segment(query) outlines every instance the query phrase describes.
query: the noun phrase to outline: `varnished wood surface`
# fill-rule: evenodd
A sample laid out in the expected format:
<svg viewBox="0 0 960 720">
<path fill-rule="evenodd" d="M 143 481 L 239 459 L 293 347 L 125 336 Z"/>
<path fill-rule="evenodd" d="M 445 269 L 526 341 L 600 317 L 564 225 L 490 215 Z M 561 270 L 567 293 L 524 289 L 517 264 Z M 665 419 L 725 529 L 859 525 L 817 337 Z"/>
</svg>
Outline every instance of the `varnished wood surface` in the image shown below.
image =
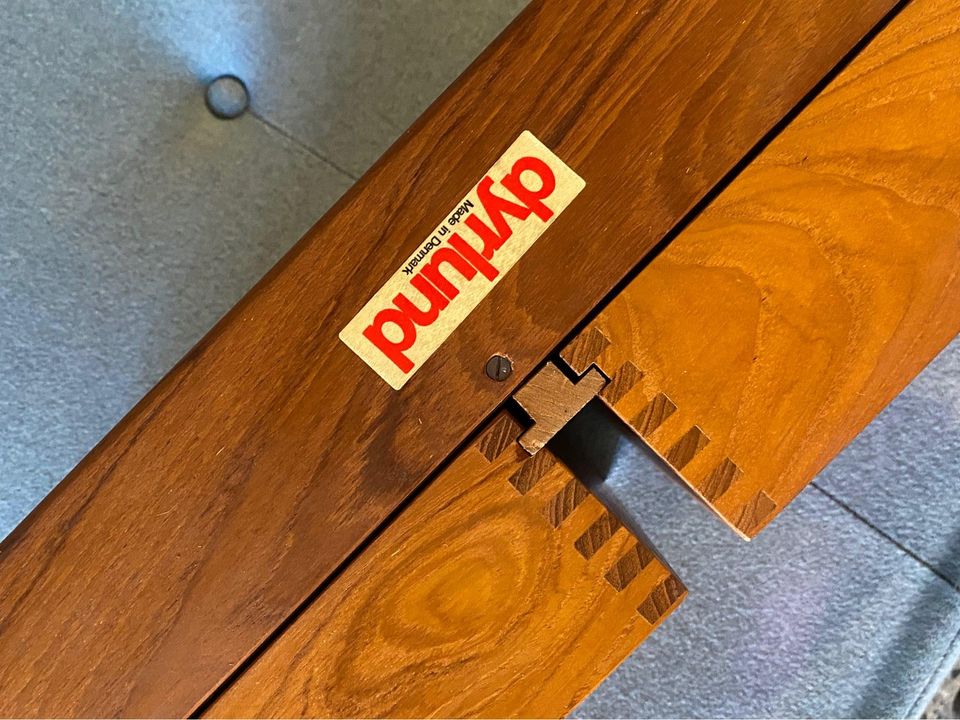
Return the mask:
<svg viewBox="0 0 960 720">
<path fill-rule="evenodd" d="M 739 532 L 752 538 L 960 331 L 960 4 L 945 0 L 914 0 L 874 42 L 635 280 L 563 354 L 579 369 L 594 360 L 621 388 L 607 402 Z"/>
<path fill-rule="evenodd" d="M 650 549 L 627 531 L 546 449 L 531 458 L 515 441 L 521 429 L 504 414 L 400 515 L 391 525 L 205 713 L 211 717 L 479 717 L 553 717 L 566 714 L 681 602 L 686 590 Z"/>
<path fill-rule="evenodd" d="M 181 715 L 187 713 L 311 593 L 362 539 L 446 458 L 658 240 L 894 5 L 894 0 L 652 1 L 630 5 L 582 1 L 533 3 L 292 251 L 175 367 L 0 546 L 0 715 Z M 524 129 L 531 131 L 587 182 L 585 190 L 402 390 L 395 393 L 337 339 L 338 332 Z M 492 382 L 482 368 L 495 351 L 510 355 L 516 371 L 507 382 Z"/>
<path fill-rule="evenodd" d="M 572 380 L 566 377 L 555 363 L 549 362 L 537 372 L 514 394 L 514 399 L 534 423 L 519 437 L 519 443 L 529 454 L 534 454 L 544 447 L 580 410 L 602 390 L 608 381 L 594 366 L 587 370 L 582 377 Z"/>
</svg>

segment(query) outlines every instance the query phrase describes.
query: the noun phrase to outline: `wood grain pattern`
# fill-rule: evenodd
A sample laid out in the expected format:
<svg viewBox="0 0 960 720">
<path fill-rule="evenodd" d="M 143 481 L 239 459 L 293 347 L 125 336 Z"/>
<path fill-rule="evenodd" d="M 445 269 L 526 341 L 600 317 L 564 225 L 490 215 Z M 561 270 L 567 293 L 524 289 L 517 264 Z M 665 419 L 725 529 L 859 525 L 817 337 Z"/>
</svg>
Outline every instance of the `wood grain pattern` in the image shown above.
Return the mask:
<svg viewBox="0 0 960 720">
<path fill-rule="evenodd" d="M 625 13 L 621 3 L 534 2 L 257 286 L 165 377 L 0 546 L 0 715 L 185 715 L 286 618 L 400 502 L 441 464 L 683 215 L 894 5 L 894 0 L 644 1 Z M 523 130 L 530 130 L 588 183 L 582 193 L 401 391 L 390 390 L 336 335 Z M 482 371 L 487 358 L 498 352 L 510 355 L 516 371 L 507 382 L 493 383 Z"/>
<path fill-rule="evenodd" d="M 592 533 L 594 551 L 587 557 L 574 547 L 600 519 L 612 516 L 558 460 L 544 466 L 538 461 L 551 453 L 545 449 L 532 458 L 515 442 L 521 428 L 513 422 L 511 442 L 490 460 L 490 442 L 481 438 L 452 463 L 399 517 L 224 693 L 207 712 L 209 717 L 290 716 L 343 717 L 554 717 L 566 714 L 682 601 L 686 590 L 650 549 L 619 524 L 602 538 Z M 509 481 L 524 466 L 539 467 L 528 491 L 522 496 Z M 487 431 L 499 440 L 510 417 L 504 415 Z"/>
<path fill-rule="evenodd" d="M 713 507 L 744 536 L 754 537 L 960 330 L 960 5 L 942 0 L 915 0 L 706 210 L 608 306 L 586 332 L 563 353 L 575 369 L 595 361 L 608 374 L 643 372 L 641 384 L 607 401 Z M 658 397 L 674 411 L 667 418 L 652 409 Z"/>
<path fill-rule="evenodd" d="M 589 368 L 576 382 L 569 380 L 553 362 L 546 364 L 515 393 L 514 399 L 533 421 L 533 425 L 520 436 L 519 443 L 528 453 L 534 454 L 541 449 L 591 400 L 598 395 L 607 383 L 606 378 L 594 367 Z M 619 378 L 622 385 L 625 378 Z"/>
</svg>

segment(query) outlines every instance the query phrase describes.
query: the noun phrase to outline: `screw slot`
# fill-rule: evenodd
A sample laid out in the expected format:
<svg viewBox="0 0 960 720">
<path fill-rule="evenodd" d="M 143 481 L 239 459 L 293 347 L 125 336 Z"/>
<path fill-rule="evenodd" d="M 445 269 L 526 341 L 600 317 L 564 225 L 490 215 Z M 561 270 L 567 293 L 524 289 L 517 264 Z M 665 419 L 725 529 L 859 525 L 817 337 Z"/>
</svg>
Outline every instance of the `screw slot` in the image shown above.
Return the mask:
<svg viewBox="0 0 960 720">
<path fill-rule="evenodd" d="M 499 382 L 505 381 L 512 374 L 512 363 L 510 359 L 504 355 L 496 354 L 490 358 L 486 364 L 485 370 L 488 377 L 493 380 Z"/>
</svg>

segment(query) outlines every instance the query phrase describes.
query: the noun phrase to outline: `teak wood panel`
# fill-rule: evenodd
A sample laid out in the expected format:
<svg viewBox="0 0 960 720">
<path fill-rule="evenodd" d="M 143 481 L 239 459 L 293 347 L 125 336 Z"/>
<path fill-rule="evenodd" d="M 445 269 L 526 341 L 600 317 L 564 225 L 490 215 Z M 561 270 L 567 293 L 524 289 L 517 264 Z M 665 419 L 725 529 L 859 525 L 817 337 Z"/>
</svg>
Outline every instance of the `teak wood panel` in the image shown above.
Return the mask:
<svg viewBox="0 0 960 720">
<path fill-rule="evenodd" d="M 646 545 L 636 539 L 546 448 L 531 458 L 516 442 L 521 428 L 507 415 L 502 415 L 400 514 L 399 518 L 233 683 L 205 714 L 212 717 L 476 717 L 553 717 L 567 714 L 682 601 L 686 590 Z"/>
<path fill-rule="evenodd" d="M 563 354 L 576 369 L 595 361 L 613 381 L 601 395 L 713 508 L 746 537 L 758 533 L 960 330 L 960 4 L 943 0 L 915 0 L 748 168 L 618 296 Z"/>
<path fill-rule="evenodd" d="M 142 400 L 0 546 L 0 714 L 173 716 L 187 713 L 289 615 L 400 502 L 447 458 L 684 214 L 895 5 L 894 0 L 638 1 L 628 13 L 620 3 L 534 1 L 257 286 Z M 401 391 L 391 389 L 337 338 L 339 331 L 524 130 L 531 131 L 587 182 L 579 196 Z M 490 381 L 482 369 L 493 352 L 508 353 L 516 370 L 506 382 Z"/>
</svg>

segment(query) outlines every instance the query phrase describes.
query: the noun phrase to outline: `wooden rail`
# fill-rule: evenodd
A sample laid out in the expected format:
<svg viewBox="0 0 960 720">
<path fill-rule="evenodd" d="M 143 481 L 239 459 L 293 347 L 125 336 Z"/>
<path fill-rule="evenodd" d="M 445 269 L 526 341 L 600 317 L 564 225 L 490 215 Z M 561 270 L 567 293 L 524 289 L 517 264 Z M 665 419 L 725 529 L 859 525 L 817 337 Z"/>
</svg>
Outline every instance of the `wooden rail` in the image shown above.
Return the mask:
<svg viewBox="0 0 960 720">
<path fill-rule="evenodd" d="M 547 449 L 531 457 L 516 443 L 521 428 L 507 415 L 499 416 L 308 609 L 248 668 L 205 713 L 207 717 L 555 717 L 565 715 L 679 605 L 686 593 L 681 583 L 646 544 L 632 535 Z"/>
<path fill-rule="evenodd" d="M 960 17 L 957 3 L 946 0 L 915 0 L 716 200 L 637 277 L 563 353 L 577 371 L 595 362 L 613 381 L 601 397 L 659 453 L 707 503 L 745 537 L 754 537 L 960 330 Z"/>
<path fill-rule="evenodd" d="M 186 715 L 287 618 L 402 501 L 446 460 L 682 217 L 895 6 L 894 0 L 808 0 L 639 3 L 628 13 L 620 3 L 534 2 L 318 224 L 108 435 L 0 546 L 0 715 Z M 418 249 L 524 131 L 529 131 L 586 183 L 575 199 L 399 391 L 392 389 L 337 337 L 341 330 Z M 495 352 L 508 354 L 516 371 L 501 383 L 486 377 L 483 366 Z"/>
</svg>

